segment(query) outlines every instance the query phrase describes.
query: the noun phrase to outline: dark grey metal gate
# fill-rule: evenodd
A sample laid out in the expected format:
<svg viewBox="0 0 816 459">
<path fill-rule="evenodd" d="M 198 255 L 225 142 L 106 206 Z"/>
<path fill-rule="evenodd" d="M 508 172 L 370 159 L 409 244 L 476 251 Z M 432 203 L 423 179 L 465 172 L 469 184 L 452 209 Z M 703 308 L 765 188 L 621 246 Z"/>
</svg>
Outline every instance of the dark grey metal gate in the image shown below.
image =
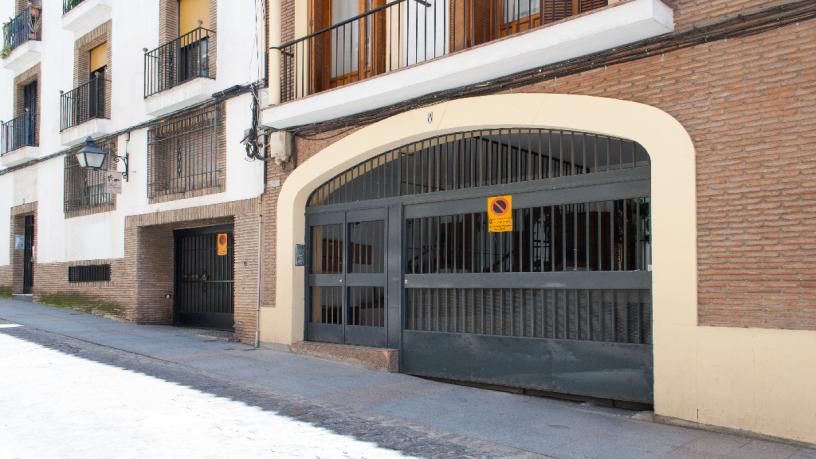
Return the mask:
<svg viewBox="0 0 816 459">
<path fill-rule="evenodd" d="M 371 346 L 386 346 L 387 339 L 386 328 L 386 247 L 387 209 L 381 208 L 342 212 L 331 212 L 313 216 L 308 219 L 310 246 L 308 285 L 307 337 L 311 340 Z"/>
<path fill-rule="evenodd" d="M 24 218 L 24 246 L 23 269 L 23 294 L 31 294 L 33 287 L 33 256 L 35 221 L 33 215 L 26 215 Z"/>
<path fill-rule="evenodd" d="M 196 326 L 229 330 L 233 328 L 233 239 L 231 226 L 223 226 L 179 231 L 174 232 L 176 260 L 175 283 L 174 322 L 179 325 Z M 226 238 L 226 250 L 219 253 L 218 237 Z"/>
<path fill-rule="evenodd" d="M 385 248 L 388 284 L 401 295 L 389 291 L 386 316 L 387 346 L 401 349 L 401 370 L 411 374 L 645 403 L 652 403 L 650 172 L 648 155 L 639 144 L 626 140 L 575 132 L 526 129 L 504 129 L 461 133 L 430 139 L 387 152 L 335 177 L 313 193 L 308 211 L 313 259 L 317 245 L 329 251 L 328 241 L 344 237 L 345 216 L 365 207 L 387 208 L 388 241 L 401 241 Z M 487 197 L 512 195 L 513 230 L 508 233 L 489 233 L 487 225 Z M 332 307 L 321 309 L 321 315 L 345 320 L 342 303 L 348 301 L 336 278 L 335 295 L 327 302 L 340 312 L 331 316 Z M 315 240 L 317 227 L 335 236 Z M 325 339 L 310 325 L 308 339 Z M 341 262 L 330 256 L 328 263 L 342 273 Z M 312 274 L 309 287 L 315 289 L 317 279 Z"/>
</svg>

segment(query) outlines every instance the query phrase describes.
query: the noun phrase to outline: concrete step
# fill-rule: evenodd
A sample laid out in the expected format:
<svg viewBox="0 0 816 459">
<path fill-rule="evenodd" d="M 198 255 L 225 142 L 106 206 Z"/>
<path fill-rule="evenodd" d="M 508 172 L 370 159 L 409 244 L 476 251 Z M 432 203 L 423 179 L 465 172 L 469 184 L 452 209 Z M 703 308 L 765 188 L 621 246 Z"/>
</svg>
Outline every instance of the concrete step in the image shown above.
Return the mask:
<svg viewBox="0 0 816 459">
<path fill-rule="evenodd" d="M 304 341 L 295 343 L 290 347 L 292 352 L 300 354 L 362 366 L 374 370 L 392 372 L 399 372 L 399 350 L 391 349 L 313 342 Z"/>
<path fill-rule="evenodd" d="M 13 294 L 11 298 L 17 301 L 32 302 L 33 302 L 33 295 L 31 294 Z"/>
</svg>

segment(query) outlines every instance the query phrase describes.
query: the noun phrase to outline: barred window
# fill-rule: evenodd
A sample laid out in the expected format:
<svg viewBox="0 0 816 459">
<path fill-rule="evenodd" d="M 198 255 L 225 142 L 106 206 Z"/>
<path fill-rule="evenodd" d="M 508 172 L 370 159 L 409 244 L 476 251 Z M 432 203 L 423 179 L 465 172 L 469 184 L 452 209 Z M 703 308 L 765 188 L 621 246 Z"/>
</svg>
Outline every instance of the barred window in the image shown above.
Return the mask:
<svg viewBox="0 0 816 459">
<path fill-rule="evenodd" d="M 148 137 L 148 197 L 153 198 L 218 187 L 222 185 L 223 159 L 219 140 L 223 137 L 222 109 L 219 105 L 202 111 L 169 120 L 149 130 Z"/>
<path fill-rule="evenodd" d="M 104 264 L 100 265 L 87 265 L 69 266 L 68 271 L 68 279 L 69 283 L 93 282 L 104 281 L 110 281 L 111 273 L 111 268 L 110 264 Z"/>
<path fill-rule="evenodd" d="M 98 146 L 107 154 L 102 170 L 94 170 L 80 167 L 75 156 L 80 147 L 73 150 L 65 156 L 64 185 L 64 211 L 70 211 L 95 208 L 113 203 L 113 196 L 106 191 L 106 172 L 115 168 L 113 159 L 116 152 L 116 145 L 115 138 L 109 138 L 97 141 Z"/>
</svg>

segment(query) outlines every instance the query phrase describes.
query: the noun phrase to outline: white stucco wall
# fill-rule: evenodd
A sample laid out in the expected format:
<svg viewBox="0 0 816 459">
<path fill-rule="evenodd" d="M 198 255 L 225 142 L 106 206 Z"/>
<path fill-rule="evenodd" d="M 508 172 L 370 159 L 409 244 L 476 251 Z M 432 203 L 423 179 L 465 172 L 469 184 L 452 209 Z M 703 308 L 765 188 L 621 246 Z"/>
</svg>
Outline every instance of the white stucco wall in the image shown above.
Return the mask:
<svg viewBox="0 0 816 459">
<path fill-rule="evenodd" d="M 124 135 L 117 137 L 119 155 L 130 153 L 130 178 L 117 198 L 115 211 L 65 219 L 63 209 L 64 160 L 62 156 L 0 176 L 0 265 L 9 264 L 9 208 L 27 202 L 38 201 L 38 263 L 124 257 L 124 222 L 126 216 L 252 198 L 263 192 L 263 163 L 247 161 L 240 141 L 251 122 L 251 95 L 245 94 L 229 100 L 225 103 L 226 132 L 226 190 L 222 193 L 152 205 L 147 202 L 147 128 L 131 131 L 129 143 Z M 153 49 L 159 46 L 159 0 L 113 0 L 111 4 L 112 36 L 111 41 L 112 81 L 111 122 L 113 132 L 153 119 L 146 114 L 143 93 L 143 48 Z M 64 150 L 59 133 L 60 105 L 60 90 L 69 91 L 73 86 L 74 33 L 63 29 L 61 1 L 44 1 L 41 70 L 40 111 L 41 115 L 39 156 L 43 157 Z M 263 24 L 257 23 L 254 2 L 222 1 L 218 5 L 217 33 L 218 39 L 216 91 L 256 81 L 263 75 L 263 61 L 259 56 L 256 42 L 263 49 Z M 0 68 L 0 119 L 9 120 L 13 113 L 13 72 Z M 14 14 L 14 0 L 0 0 L 0 17 L 7 18 Z"/>
</svg>

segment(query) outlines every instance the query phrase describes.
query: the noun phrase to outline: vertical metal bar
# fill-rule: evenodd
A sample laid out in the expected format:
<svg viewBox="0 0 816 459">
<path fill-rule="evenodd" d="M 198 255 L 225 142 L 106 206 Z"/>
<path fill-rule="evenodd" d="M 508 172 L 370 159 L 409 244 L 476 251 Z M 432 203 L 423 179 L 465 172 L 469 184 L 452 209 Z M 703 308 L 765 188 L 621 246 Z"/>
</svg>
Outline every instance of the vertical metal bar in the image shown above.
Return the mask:
<svg viewBox="0 0 816 459">
<path fill-rule="evenodd" d="M 628 219 L 628 212 L 627 205 L 628 199 L 622 199 L 623 221 L 623 233 L 622 256 L 623 264 L 622 268 L 625 271 L 629 270 L 628 259 L 628 231 L 627 227 Z"/>
<path fill-rule="evenodd" d="M 641 241 L 642 237 L 641 228 L 641 223 L 640 209 L 642 201 L 640 197 L 635 199 L 636 205 L 636 211 L 635 226 L 636 230 L 635 243 L 635 270 L 639 271 L 643 269 L 643 263 L 641 251 Z"/>
<path fill-rule="evenodd" d="M 608 201 L 611 206 L 610 217 L 610 236 L 609 240 L 610 244 L 610 271 L 615 271 L 615 221 L 616 201 Z"/>
</svg>

